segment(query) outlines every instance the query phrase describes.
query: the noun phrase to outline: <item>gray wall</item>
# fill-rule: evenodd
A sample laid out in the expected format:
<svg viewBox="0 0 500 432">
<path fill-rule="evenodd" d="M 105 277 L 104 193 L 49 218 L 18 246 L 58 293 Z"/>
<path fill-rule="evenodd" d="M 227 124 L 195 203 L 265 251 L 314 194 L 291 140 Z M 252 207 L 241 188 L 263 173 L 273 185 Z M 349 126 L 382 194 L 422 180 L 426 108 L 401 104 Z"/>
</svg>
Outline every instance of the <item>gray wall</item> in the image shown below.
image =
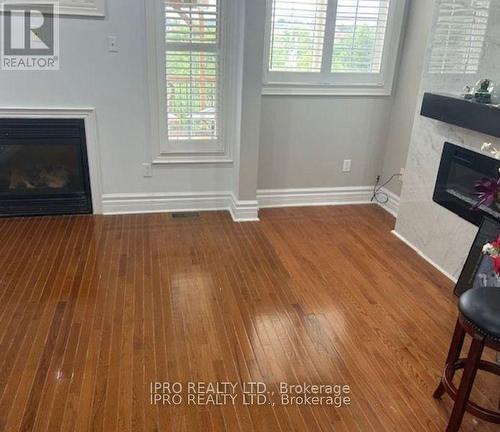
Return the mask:
<svg viewBox="0 0 500 432">
<path fill-rule="evenodd" d="M 263 96 L 259 168 L 259 189 L 275 189 L 321 187 L 366 186 L 374 184 L 376 176 L 380 174 L 386 177 L 404 167 L 408 150 L 420 81 L 427 37 L 431 25 L 433 0 L 410 0 L 404 43 L 401 52 L 401 65 L 392 97 L 343 97 Z M 342 173 L 343 159 L 352 159 L 352 172 Z M 392 190 L 399 193 L 400 184 L 396 179 L 391 185 Z"/>
<path fill-rule="evenodd" d="M 380 172 L 391 105 L 391 98 L 383 97 L 367 98 L 363 97 L 297 96 L 263 96 L 259 168 L 259 189 L 273 189 L 354 186 L 364 186 L 374 184 L 376 175 Z M 342 164 L 344 159 L 353 159 L 352 172 L 342 174 Z"/>
<path fill-rule="evenodd" d="M 383 179 L 388 179 L 392 174 L 400 172 L 401 168 L 405 167 L 408 152 L 420 85 L 428 36 L 431 30 L 433 11 L 435 0 L 412 0 L 410 4 L 404 42 L 401 52 L 401 63 L 397 82 L 392 100 L 392 110 L 388 128 L 382 173 Z M 398 179 L 386 186 L 389 190 L 399 195 L 401 191 L 402 182 Z"/>
</svg>

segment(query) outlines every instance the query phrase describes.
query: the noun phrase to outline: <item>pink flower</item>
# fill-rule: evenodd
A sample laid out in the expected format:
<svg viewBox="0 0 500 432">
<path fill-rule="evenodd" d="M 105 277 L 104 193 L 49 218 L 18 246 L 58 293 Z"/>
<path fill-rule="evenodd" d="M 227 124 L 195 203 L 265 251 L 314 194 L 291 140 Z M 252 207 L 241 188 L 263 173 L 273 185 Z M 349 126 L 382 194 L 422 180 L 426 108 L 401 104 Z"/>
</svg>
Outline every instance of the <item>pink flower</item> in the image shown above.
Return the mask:
<svg viewBox="0 0 500 432">
<path fill-rule="evenodd" d="M 500 178 L 497 179 L 493 178 L 484 177 L 479 180 L 475 182 L 474 187 L 477 193 L 479 200 L 476 204 L 472 206 L 472 210 L 477 210 L 481 205 L 490 206 L 497 200 L 497 197 L 500 192 Z"/>
</svg>

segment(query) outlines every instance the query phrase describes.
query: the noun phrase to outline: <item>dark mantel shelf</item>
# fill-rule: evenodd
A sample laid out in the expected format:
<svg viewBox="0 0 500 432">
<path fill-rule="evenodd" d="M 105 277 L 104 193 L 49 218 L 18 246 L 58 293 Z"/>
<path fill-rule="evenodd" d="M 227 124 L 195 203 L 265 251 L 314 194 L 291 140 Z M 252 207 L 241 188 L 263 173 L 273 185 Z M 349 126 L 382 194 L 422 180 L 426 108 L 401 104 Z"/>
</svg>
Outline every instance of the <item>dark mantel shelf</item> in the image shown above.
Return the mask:
<svg viewBox="0 0 500 432">
<path fill-rule="evenodd" d="M 490 135 L 496 137 L 500 137 L 500 108 L 497 106 L 468 101 L 456 96 L 442 94 L 428 93 L 424 93 L 421 115 L 433 119 Z"/>
</svg>

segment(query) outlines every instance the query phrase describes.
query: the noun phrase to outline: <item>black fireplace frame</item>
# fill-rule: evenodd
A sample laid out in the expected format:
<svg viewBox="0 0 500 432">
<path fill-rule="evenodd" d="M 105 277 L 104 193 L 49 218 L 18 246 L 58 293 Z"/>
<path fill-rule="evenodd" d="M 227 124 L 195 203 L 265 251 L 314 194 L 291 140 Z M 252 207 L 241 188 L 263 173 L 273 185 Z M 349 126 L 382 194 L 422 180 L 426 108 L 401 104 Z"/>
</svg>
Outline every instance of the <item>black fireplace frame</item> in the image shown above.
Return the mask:
<svg viewBox="0 0 500 432">
<path fill-rule="evenodd" d="M 433 201 L 472 223 L 479 227 L 485 216 L 492 218 L 492 215 L 480 209 L 472 210 L 470 205 L 450 194 L 446 191 L 446 187 L 448 176 L 452 163 L 459 163 L 467 167 L 472 167 L 481 171 L 485 177 L 499 177 L 500 160 L 495 159 L 471 150 L 456 145 L 445 141 L 433 197 Z"/>
<path fill-rule="evenodd" d="M 62 215 L 87 214 L 93 214 L 91 187 L 85 129 L 85 123 L 83 119 L 58 119 L 50 118 L 20 119 L 0 118 L 0 145 L 8 145 L 17 140 L 29 140 L 30 144 L 43 145 L 50 144 L 52 139 L 67 139 L 78 145 L 78 153 L 80 161 L 79 167 L 84 191 L 53 194 L 37 194 L 36 197 L 23 194 L 10 194 L 6 196 L 0 195 L 0 217 Z"/>
</svg>

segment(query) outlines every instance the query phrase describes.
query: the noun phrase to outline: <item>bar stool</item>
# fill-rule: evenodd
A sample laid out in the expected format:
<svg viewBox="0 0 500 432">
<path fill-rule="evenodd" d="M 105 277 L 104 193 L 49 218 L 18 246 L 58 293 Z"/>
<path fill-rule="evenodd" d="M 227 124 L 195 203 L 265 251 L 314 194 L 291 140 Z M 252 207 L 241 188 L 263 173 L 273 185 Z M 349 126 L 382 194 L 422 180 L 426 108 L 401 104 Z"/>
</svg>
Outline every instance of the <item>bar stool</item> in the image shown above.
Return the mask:
<svg viewBox="0 0 500 432">
<path fill-rule="evenodd" d="M 500 412 L 492 411 L 484 408 L 469 400 L 478 369 L 500 376 L 500 366 L 494 363 L 480 360 L 485 347 L 489 347 L 500 353 L 500 288 L 475 288 L 467 291 L 459 298 L 459 315 L 446 363 L 444 374 L 439 385 L 434 394 L 434 398 L 440 399 L 446 391 L 455 402 L 446 432 L 457 432 L 461 425 L 465 411 L 469 412 L 476 417 L 491 423 L 500 424 Z M 472 336 L 472 343 L 467 358 L 459 358 L 466 334 Z M 464 369 L 462 379 L 458 389 L 453 385 L 453 379 L 455 372 L 460 369 Z"/>
</svg>

